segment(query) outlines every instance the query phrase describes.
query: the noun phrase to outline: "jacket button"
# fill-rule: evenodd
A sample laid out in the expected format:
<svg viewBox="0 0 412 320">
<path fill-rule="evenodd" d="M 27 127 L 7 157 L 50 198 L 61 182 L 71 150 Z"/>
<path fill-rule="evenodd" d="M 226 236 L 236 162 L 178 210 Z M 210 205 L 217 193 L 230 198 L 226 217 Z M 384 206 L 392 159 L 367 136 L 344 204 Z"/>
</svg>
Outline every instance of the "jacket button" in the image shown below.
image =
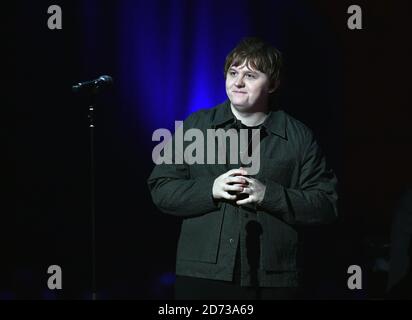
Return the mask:
<svg viewBox="0 0 412 320">
<path fill-rule="evenodd" d="M 233 238 L 230 238 L 229 241 L 231 244 L 235 241 L 234 240 Z"/>
</svg>

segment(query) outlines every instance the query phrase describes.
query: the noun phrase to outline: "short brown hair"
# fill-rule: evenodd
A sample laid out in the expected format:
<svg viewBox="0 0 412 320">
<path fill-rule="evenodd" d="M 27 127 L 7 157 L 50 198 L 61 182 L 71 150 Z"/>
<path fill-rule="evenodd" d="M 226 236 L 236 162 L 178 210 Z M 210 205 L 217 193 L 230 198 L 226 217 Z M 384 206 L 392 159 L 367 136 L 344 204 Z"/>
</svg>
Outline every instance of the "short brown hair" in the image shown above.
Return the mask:
<svg viewBox="0 0 412 320">
<path fill-rule="evenodd" d="M 228 55 L 226 58 L 224 69 L 224 74 L 225 78 L 230 67 L 242 65 L 245 62 L 253 68 L 268 75 L 270 81 L 273 85 L 279 78 L 279 75 L 282 62 L 282 57 L 281 52 L 269 44 L 258 38 L 243 38 L 238 44 Z"/>
</svg>

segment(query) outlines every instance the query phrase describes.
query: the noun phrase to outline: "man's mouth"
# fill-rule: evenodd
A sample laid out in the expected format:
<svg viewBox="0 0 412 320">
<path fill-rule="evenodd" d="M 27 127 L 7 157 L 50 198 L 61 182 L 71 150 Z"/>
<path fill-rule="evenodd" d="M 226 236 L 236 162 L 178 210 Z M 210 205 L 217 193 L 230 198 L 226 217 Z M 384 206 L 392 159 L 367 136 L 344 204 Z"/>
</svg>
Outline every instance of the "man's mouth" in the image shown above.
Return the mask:
<svg viewBox="0 0 412 320">
<path fill-rule="evenodd" d="M 233 91 L 233 93 L 246 94 L 246 92 L 240 91 Z"/>
</svg>

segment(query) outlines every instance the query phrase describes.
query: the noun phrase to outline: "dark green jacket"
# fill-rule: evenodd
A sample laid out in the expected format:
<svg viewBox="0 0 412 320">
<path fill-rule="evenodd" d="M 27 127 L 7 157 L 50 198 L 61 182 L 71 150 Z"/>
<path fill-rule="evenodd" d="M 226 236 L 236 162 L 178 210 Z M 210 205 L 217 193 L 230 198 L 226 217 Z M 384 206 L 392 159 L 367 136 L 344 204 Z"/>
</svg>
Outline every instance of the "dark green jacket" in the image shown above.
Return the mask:
<svg viewBox="0 0 412 320">
<path fill-rule="evenodd" d="M 251 277 L 246 247 L 252 231 L 257 234 L 258 284 L 262 286 L 298 286 L 298 274 L 297 255 L 302 244 L 298 238 L 298 225 L 312 225 L 332 222 L 337 216 L 337 180 L 332 170 L 327 167 L 325 159 L 309 128 L 283 111 L 277 110 L 270 113 L 262 127 L 265 136 L 260 145 L 260 172 L 254 177 L 266 185 L 266 192 L 262 203 L 258 206 L 249 205 L 240 207 L 227 201 L 215 202 L 212 197 L 212 188 L 214 181 L 218 176 L 240 165 L 222 164 L 166 164 L 156 165 L 148 180 L 148 184 L 155 204 L 162 212 L 183 218 L 177 253 L 176 274 L 181 275 L 222 280 L 232 280 L 237 246 L 241 248 L 242 266 L 241 281 L 242 285 L 250 285 Z M 191 128 L 198 128 L 206 135 L 206 129 L 232 128 L 236 121 L 230 109 L 230 101 L 226 102 L 214 108 L 195 112 L 184 121 L 184 131 Z"/>
</svg>

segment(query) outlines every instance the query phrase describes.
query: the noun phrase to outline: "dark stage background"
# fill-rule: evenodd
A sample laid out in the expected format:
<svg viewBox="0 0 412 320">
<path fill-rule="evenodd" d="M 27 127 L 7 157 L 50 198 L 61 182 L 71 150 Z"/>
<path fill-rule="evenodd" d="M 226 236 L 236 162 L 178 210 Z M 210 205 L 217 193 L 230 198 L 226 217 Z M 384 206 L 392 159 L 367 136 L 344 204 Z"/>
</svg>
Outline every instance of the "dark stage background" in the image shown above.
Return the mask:
<svg viewBox="0 0 412 320">
<path fill-rule="evenodd" d="M 388 243 L 392 216 L 399 197 L 411 181 L 411 155 L 410 69 L 411 65 L 409 8 L 406 1 L 259 1 L 85 1 L 18 1 L 14 29 L 14 63 L 16 83 L 10 100 L 15 109 L 14 153 L 15 167 L 15 211 L 3 213 L 13 217 L 13 224 L 6 225 L 1 268 L 0 299 L 89 299 L 91 291 L 91 229 L 89 175 L 89 138 L 86 100 L 72 95 L 71 85 L 109 73 L 114 78 L 114 86 L 100 95 L 96 102 L 96 262 L 98 297 L 105 299 L 168 299 L 172 297 L 175 252 L 180 223 L 179 219 L 160 213 L 152 204 L 146 181 L 153 166 L 151 155 L 154 144 L 150 136 L 159 127 L 174 129 L 174 120 L 182 120 L 193 111 L 213 106 L 225 100 L 223 69 L 225 56 L 243 36 L 259 36 L 271 42 L 282 51 L 285 61 L 278 101 L 283 109 L 312 128 L 337 174 L 340 182 L 340 220 L 327 228 L 307 228 L 307 241 L 313 248 L 306 253 L 308 297 L 317 298 L 358 299 L 380 297 L 385 280 L 371 273 L 371 261 L 376 253 L 374 244 Z M 363 290 L 350 291 L 346 286 L 348 265 L 360 265 L 364 272 Z M 51 292 L 47 287 L 47 267 L 54 264 L 61 266 L 63 271 L 63 290 Z M 363 11 L 363 30 L 347 29 L 347 7 L 352 4 L 359 4 Z M 63 30 L 49 30 L 47 8 L 54 4 L 61 6 L 63 15 Z"/>
</svg>

